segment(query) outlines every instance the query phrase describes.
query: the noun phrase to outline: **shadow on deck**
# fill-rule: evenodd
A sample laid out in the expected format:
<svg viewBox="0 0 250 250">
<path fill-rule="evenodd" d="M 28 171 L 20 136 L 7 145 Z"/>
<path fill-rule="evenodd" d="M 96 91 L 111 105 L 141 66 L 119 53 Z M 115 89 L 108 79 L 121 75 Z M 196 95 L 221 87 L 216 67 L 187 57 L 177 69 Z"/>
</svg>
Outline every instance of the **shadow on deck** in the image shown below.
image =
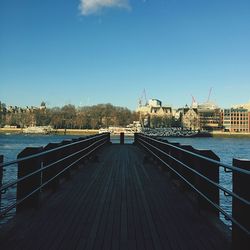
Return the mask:
<svg viewBox="0 0 250 250">
<path fill-rule="evenodd" d="M 71 181 L 61 186 L 60 190 L 43 203 L 41 208 L 18 217 L 12 222 L 7 234 L 2 235 L 0 241 L 1 249 L 116 249 L 130 250 L 135 249 L 175 249 L 230 249 L 220 233 L 201 216 L 195 210 L 190 200 L 175 187 L 161 172 L 158 168 L 149 163 L 143 163 L 144 153 L 134 145 L 111 145 L 98 152 L 95 161 L 87 164 L 83 167 L 73 176 Z"/>
</svg>

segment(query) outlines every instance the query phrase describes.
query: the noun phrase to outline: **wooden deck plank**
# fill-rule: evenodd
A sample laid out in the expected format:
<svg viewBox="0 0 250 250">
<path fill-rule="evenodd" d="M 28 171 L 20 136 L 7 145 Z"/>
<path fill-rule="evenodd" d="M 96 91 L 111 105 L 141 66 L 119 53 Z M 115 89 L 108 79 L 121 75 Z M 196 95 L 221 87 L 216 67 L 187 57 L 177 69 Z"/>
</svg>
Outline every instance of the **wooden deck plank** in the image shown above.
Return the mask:
<svg viewBox="0 0 250 250">
<path fill-rule="evenodd" d="M 156 169 L 150 168 L 147 169 L 143 167 L 138 168 L 145 173 L 146 178 L 148 182 L 147 186 L 149 186 L 153 184 L 155 188 L 153 190 L 152 188 L 148 190 L 147 197 L 151 200 L 150 204 L 155 207 L 151 210 L 157 211 L 160 216 L 160 223 L 168 224 L 168 228 L 161 224 L 162 229 L 161 232 L 165 230 L 164 234 L 169 236 L 172 240 L 170 241 L 172 244 L 171 248 L 176 249 L 181 249 L 190 248 L 197 249 L 196 245 L 197 239 L 194 242 L 189 232 L 189 228 L 183 228 L 180 223 L 183 220 L 184 222 L 187 218 L 182 217 L 184 216 L 182 215 L 188 212 L 182 213 L 176 213 L 176 211 L 173 211 L 173 207 L 168 204 L 171 204 L 169 195 L 170 193 L 171 187 L 166 185 L 166 182 L 162 182 L 161 178 L 159 178 L 158 170 L 157 172 Z M 167 197 L 165 196 L 166 192 L 164 192 L 165 188 L 169 190 Z M 175 227 L 178 222 L 181 227 Z M 178 237 L 180 237 L 184 240 L 178 241 Z M 157 189 L 163 192 L 156 192 Z M 177 204 L 178 206 L 182 206 L 182 204 Z M 188 224 L 191 225 L 192 221 Z M 205 250 L 205 247 L 201 248 Z M 157 213 L 154 214 L 157 215 Z M 157 187 L 158 184 L 158 189 Z"/>
<path fill-rule="evenodd" d="M 32 238 L 25 238 L 21 236 L 23 238 L 16 237 L 12 240 L 13 242 L 17 241 L 19 245 L 22 241 L 25 249 L 34 249 L 34 245 L 36 249 L 45 249 L 46 244 L 50 244 L 58 238 L 50 236 L 56 236 L 56 232 L 62 228 L 60 223 L 64 223 L 64 220 L 72 215 L 73 217 L 72 209 L 72 205 L 75 199 L 74 192 L 57 192 L 49 201 L 49 203 L 43 204 L 42 208 L 38 212 L 39 216 L 34 216 L 31 221 L 33 222 L 29 230 L 32 234 Z M 49 237 L 45 238 L 41 232 L 46 232 L 49 228 L 53 228 Z M 57 206 L 61 205 L 56 202 L 61 199 L 68 202 L 63 203 L 63 209 Z M 83 186 L 82 184 L 82 189 L 85 190 L 85 187 L 89 184 L 85 181 Z M 70 188 L 76 188 L 78 183 L 75 183 L 75 186 Z M 61 187 L 62 191 L 64 191 L 65 187 Z M 43 209 L 44 205 L 45 205 L 46 209 Z M 56 205 L 57 211 L 55 208 Z M 97 175 L 99 174 L 95 173 Z M 88 175 L 89 177 L 89 172 Z M 66 184 L 68 183 L 63 183 Z"/>
<path fill-rule="evenodd" d="M 151 180 L 154 176 L 152 172 L 150 174 L 147 179 L 145 171 L 140 173 L 140 174 L 145 176 L 144 180 L 148 179 L 145 185 L 145 190 L 147 199 L 152 212 L 153 211 L 152 215 L 156 224 L 158 231 L 161 236 L 162 245 L 166 248 L 173 249 L 183 249 L 180 240 L 179 242 L 180 232 L 180 228 L 175 226 L 179 224 L 179 220 L 175 221 L 172 216 L 172 208 L 168 208 L 167 204 L 163 204 L 161 199 L 161 195 L 166 187 L 165 184 L 162 189 L 157 189 L 155 185 L 158 185 L 154 182 L 151 182 Z M 143 170 L 142 166 L 137 168 L 142 171 Z M 186 239 L 185 241 L 185 246 L 188 246 Z M 154 188 L 152 188 L 152 184 L 154 184 Z M 157 180 L 158 183 L 161 180 Z"/>
<path fill-rule="evenodd" d="M 136 239 L 136 248 L 139 249 L 146 249 L 143 232 L 142 220 L 146 219 L 145 218 L 144 214 L 142 214 L 140 213 L 138 208 L 140 204 L 137 202 L 141 202 L 137 199 L 138 186 L 135 183 L 134 173 L 133 168 L 130 167 L 130 171 L 131 187 L 132 188 L 131 191 L 132 202 L 134 218 L 134 223 Z M 132 163 L 130 158 L 130 166 L 132 166 L 133 162 Z"/>
<path fill-rule="evenodd" d="M 220 233 L 205 221 L 195 210 L 185 195 L 175 188 L 158 168 L 150 163 L 143 163 L 144 153 L 138 148 L 132 145 L 112 145 L 106 147 L 98 153 L 99 162 L 90 162 L 75 173 L 70 181 L 65 183 L 39 210 L 30 212 L 30 218 L 18 216 L 15 222 L 4 239 L 0 237 L 1 249 L 42 249 L 91 249 L 140 250 L 167 249 L 171 250 L 202 249 L 228 249 L 228 245 L 220 237 Z"/>
<path fill-rule="evenodd" d="M 84 193 L 80 196 L 78 201 L 79 205 L 77 209 L 82 211 L 82 213 L 77 213 L 77 214 L 74 218 L 74 219 L 71 223 L 70 227 L 68 227 L 58 249 L 61 249 L 67 245 L 71 247 L 75 248 L 78 243 L 79 237 L 81 237 L 87 239 L 88 235 L 88 231 L 85 229 L 88 228 L 89 221 L 89 218 L 93 218 L 94 217 L 93 212 L 96 212 L 97 206 L 96 207 L 96 202 L 100 197 L 101 194 L 102 196 L 102 187 L 105 185 L 106 181 L 106 177 L 107 175 L 106 170 L 103 169 L 102 175 L 99 176 L 97 180 L 93 184 L 89 190 L 88 194 L 84 196 Z M 83 245 L 83 239 L 82 241 L 81 245 L 82 243 Z M 70 237 L 68 236 L 71 235 Z M 69 237 L 64 237 L 67 236 Z"/>
<path fill-rule="evenodd" d="M 131 168 L 129 168 L 131 161 L 128 154 L 126 158 L 127 165 L 126 166 L 127 173 L 126 177 L 127 199 L 127 217 L 128 237 L 128 241 L 127 243 L 129 247 L 128 249 L 130 249 L 135 250 L 136 248 L 136 228 L 135 224 L 136 218 L 134 211 L 133 197 L 132 192 L 133 194 L 134 190 L 132 183 L 132 177 Z"/>
<path fill-rule="evenodd" d="M 89 217 L 88 220 L 88 224 L 91 225 L 89 235 L 88 235 L 85 249 L 89 250 L 93 248 L 95 240 L 96 240 L 97 236 L 98 229 L 103 210 L 103 205 L 105 201 L 108 191 L 108 185 L 105 186 L 107 187 L 103 187 L 101 192 L 98 197 L 95 204 L 92 208 L 92 213 Z M 107 183 L 110 182 L 111 176 L 110 174 L 109 177 L 107 181 Z"/>
<path fill-rule="evenodd" d="M 120 236 L 121 234 L 120 241 L 121 239 L 120 245 L 120 249 L 123 250 L 129 249 L 128 242 L 128 218 L 127 199 L 127 169 L 128 171 L 127 164 L 128 166 L 127 159 L 128 157 L 127 152 L 124 152 L 127 156 L 122 164 L 121 181 L 121 219 Z"/>
<path fill-rule="evenodd" d="M 162 182 L 162 178 L 153 180 L 155 177 L 156 179 L 155 173 L 158 173 L 158 169 L 150 167 L 146 171 L 145 167 L 139 164 L 137 168 L 139 175 L 145 177 L 141 179 L 144 181 L 144 185 L 147 201 L 150 207 L 151 211 L 155 211 L 152 214 L 158 232 L 161 236 L 160 238 L 164 247 L 168 249 L 182 249 L 179 243 L 178 238 L 179 233 L 177 228 L 170 214 L 172 213 L 172 209 L 168 209 L 168 205 L 167 207 L 165 203 L 163 207 L 160 199 L 160 195 L 165 192 L 163 191 L 166 189 L 166 185 L 161 186 L 161 189 L 157 188 L 160 182 Z M 164 215 L 168 218 L 164 221 Z M 173 240 L 168 240 L 171 238 Z M 165 180 L 164 183 L 165 184 Z"/>
<path fill-rule="evenodd" d="M 116 198 L 116 181 L 117 175 L 118 163 L 117 165 L 118 160 L 117 156 L 119 155 L 119 151 L 117 151 L 117 154 L 112 157 L 114 157 L 112 163 L 114 170 L 114 174 L 111 181 L 112 183 L 112 191 L 110 194 L 111 198 L 110 203 L 108 214 L 104 223 L 106 224 L 106 229 L 104 237 L 103 246 L 102 250 L 103 249 L 111 249 L 112 247 L 113 226 L 114 222 L 114 210 Z"/>
<path fill-rule="evenodd" d="M 103 247 L 103 246 L 105 235 L 107 224 L 107 217 L 110 209 L 112 194 L 114 186 L 112 182 L 110 181 L 108 189 L 108 193 L 107 198 L 104 205 L 103 206 L 103 211 L 102 218 L 101 218 L 97 234 L 98 234 L 98 238 L 96 240 L 93 248 L 96 249 L 102 249 Z M 109 171 L 112 171 L 111 178 L 113 177 L 114 173 L 114 168 L 113 168 Z"/>
<path fill-rule="evenodd" d="M 121 208 L 121 172 L 122 164 L 119 162 L 117 162 L 116 168 L 117 174 L 114 179 L 115 187 L 114 192 L 115 190 L 115 198 L 114 207 L 112 207 L 112 212 L 114 219 L 113 219 L 112 238 L 112 245 L 111 249 L 116 250 L 116 249 L 119 250 L 120 240 L 120 228 Z"/>
<path fill-rule="evenodd" d="M 144 220 L 144 228 L 149 230 L 148 235 L 145 235 L 145 239 L 147 239 L 148 243 L 152 243 L 153 243 L 152 248 L 153 249 L 162 249 L 162 248 L 159 236 L 155 226 L 154 220 L 153 220 L 149 204 L 145 196 L 145 192 L 141 179 L 143 179 L 143 176 L 138 174 L 138 163 L 137 161 L 133 164 L 135 175 L 135 179 L 136 183 L 138 186 L 138 195 L 139 203 L 143 206 L 141 207 L 144 211 L 146 216 L 146 220 Z M 152 241 L 153 242 L 150 242 L 150 237 Z M 142 213 L 144 212 L 142 211 L 141 211 Z"/>
<path fill-rule="evenodd" d="M 57 226 L 57 230 L 53 233 L 55 233 L 55 239 L 52 244 L 48 244 L 44 247 L 50 247 L 56 249 L 61 249 L 60 245 L 64 244 L 64 248 L 68 245 L 64 243 L 65 239 L 71 239 L 72 233 L 78 222 L 79 213 L 77 212 L 80 210 L 85 214 L 89 213 L 88 207 L 92 204 L 98 190 L 94 189 L 93 191 L 93 186 L 98 186 L 103 178 L 103 171 L 102 167 L 96 172 L 91 181 L 88 182 L 87 187 L 85 184 L 85 188 L 81 188 L 82 184 L 80 180 L 79 183 L 78 192 L 72 193 L 71 199 L 66 201 L 67 206 L 68 208 L 66 212 L 63 217 L 58 217 L 58 220 L 56 220 Z"/>
</svg>

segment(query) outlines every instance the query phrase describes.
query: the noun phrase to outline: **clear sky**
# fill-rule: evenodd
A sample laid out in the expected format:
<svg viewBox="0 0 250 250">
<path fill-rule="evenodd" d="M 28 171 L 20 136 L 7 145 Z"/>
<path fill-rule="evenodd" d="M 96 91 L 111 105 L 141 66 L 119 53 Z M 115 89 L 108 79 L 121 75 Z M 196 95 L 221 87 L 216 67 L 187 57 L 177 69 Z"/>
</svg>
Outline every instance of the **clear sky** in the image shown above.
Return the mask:
<svg viewBox="0 0 250 250">
<path fill-rule="evenodd" d="M 216 102 L 220 107 L 230 107 L 234 104 L 245 103 L 250 100 L 250 0 L 10 0 L 0 0 L 0 101 L 10 105 L 24 106 L 29 105 L 38 106 L 43 100 L 50 106 L 60 106 L 70 103 L 78 106 L 109 102 L 115 105 L 124 106 L 134 110 L 145 87 L 148 98 L 157 98 L 174 107 L 180 107 L 191 103 L 191 94 L 200 102 L 207 101 L 209 90 L 212 86 L 211 100 Z"/>
</svg>

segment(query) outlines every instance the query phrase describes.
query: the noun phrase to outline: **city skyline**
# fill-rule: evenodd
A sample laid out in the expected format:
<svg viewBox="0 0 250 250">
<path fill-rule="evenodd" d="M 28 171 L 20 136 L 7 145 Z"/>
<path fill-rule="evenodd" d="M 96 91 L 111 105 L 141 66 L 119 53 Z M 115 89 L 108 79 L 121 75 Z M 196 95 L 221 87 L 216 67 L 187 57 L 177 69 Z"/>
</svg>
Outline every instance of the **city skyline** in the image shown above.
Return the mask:
<svg viewBox="0 0 250 250">
<path fill-rule="evenodd" d="M 76 106 L 94 105 L 100 103 L 109 103 L 135 110 L 143 90 L 146 89 L 148 99 L 156 98 L 173 107 L 181 107 L 192 102 L 192 94 L 200 104 L 206 101 L 211 87 L 213 88 L 210 99 L 223 108 L 229 108 L 235 104 L 250 102 L 250 30 L 250 2 L 245 0 L 197 1 L 198 0 L 142 1 L 113 0 L 109 1 L 77 0 L 62 2 L 58 0 L 37 2 L 29 0 L 21 1 L 14 0 L 0 2 L 0 101 L 15 106 L 37 106 L 44 100 L 49 107 L 62 106 L 70 103 Z"/>
</svg>

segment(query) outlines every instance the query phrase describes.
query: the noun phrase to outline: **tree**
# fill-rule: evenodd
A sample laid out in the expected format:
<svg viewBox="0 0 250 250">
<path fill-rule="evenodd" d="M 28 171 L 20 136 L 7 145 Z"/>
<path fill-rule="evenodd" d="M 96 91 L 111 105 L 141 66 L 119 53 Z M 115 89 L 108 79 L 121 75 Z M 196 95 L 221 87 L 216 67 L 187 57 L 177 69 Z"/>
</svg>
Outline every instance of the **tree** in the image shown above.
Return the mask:
<svg viewBox="0 0 250 250">
<path fill-rule="evenodd" d="M 98 129 L 102 127 L 117 126 L 125 126 L 131 123 L 135 120 L 139 119 L 138 113 L 132 112 L 127 108 L 114 106 L 109 103 L 105 104 L 101 104 L 90 106 L 80 107 L 76 109 L 74 105 L 69 104 L 62 107 L 56 107 L 44 109 L 29 108 L 23 109 L 16 107 L 11 111 L 7 113 L 6 112 L 5 104 L 0 103 L 0 126 L 3 126 L 3 124 L 17 125 L 21 127 L 29 126 L 33 124 L 39 126 L 43 126 L 52 125 L 55 129 L 62 128 L 75 128 Z M 41 106 L 46 105 L 42 101 Z"/>
<path fill-rule="evenodd" d="M 65 127 L 66 128 L 73 128 L 75 119 L 76 117 L 76 110 L 74 105 L 69 104 L 64 106 L 63 106 L 61 110 L 62 116 L 64 118 L 62 118 L 65 123 L 63 124 Z"/>
</svg>

